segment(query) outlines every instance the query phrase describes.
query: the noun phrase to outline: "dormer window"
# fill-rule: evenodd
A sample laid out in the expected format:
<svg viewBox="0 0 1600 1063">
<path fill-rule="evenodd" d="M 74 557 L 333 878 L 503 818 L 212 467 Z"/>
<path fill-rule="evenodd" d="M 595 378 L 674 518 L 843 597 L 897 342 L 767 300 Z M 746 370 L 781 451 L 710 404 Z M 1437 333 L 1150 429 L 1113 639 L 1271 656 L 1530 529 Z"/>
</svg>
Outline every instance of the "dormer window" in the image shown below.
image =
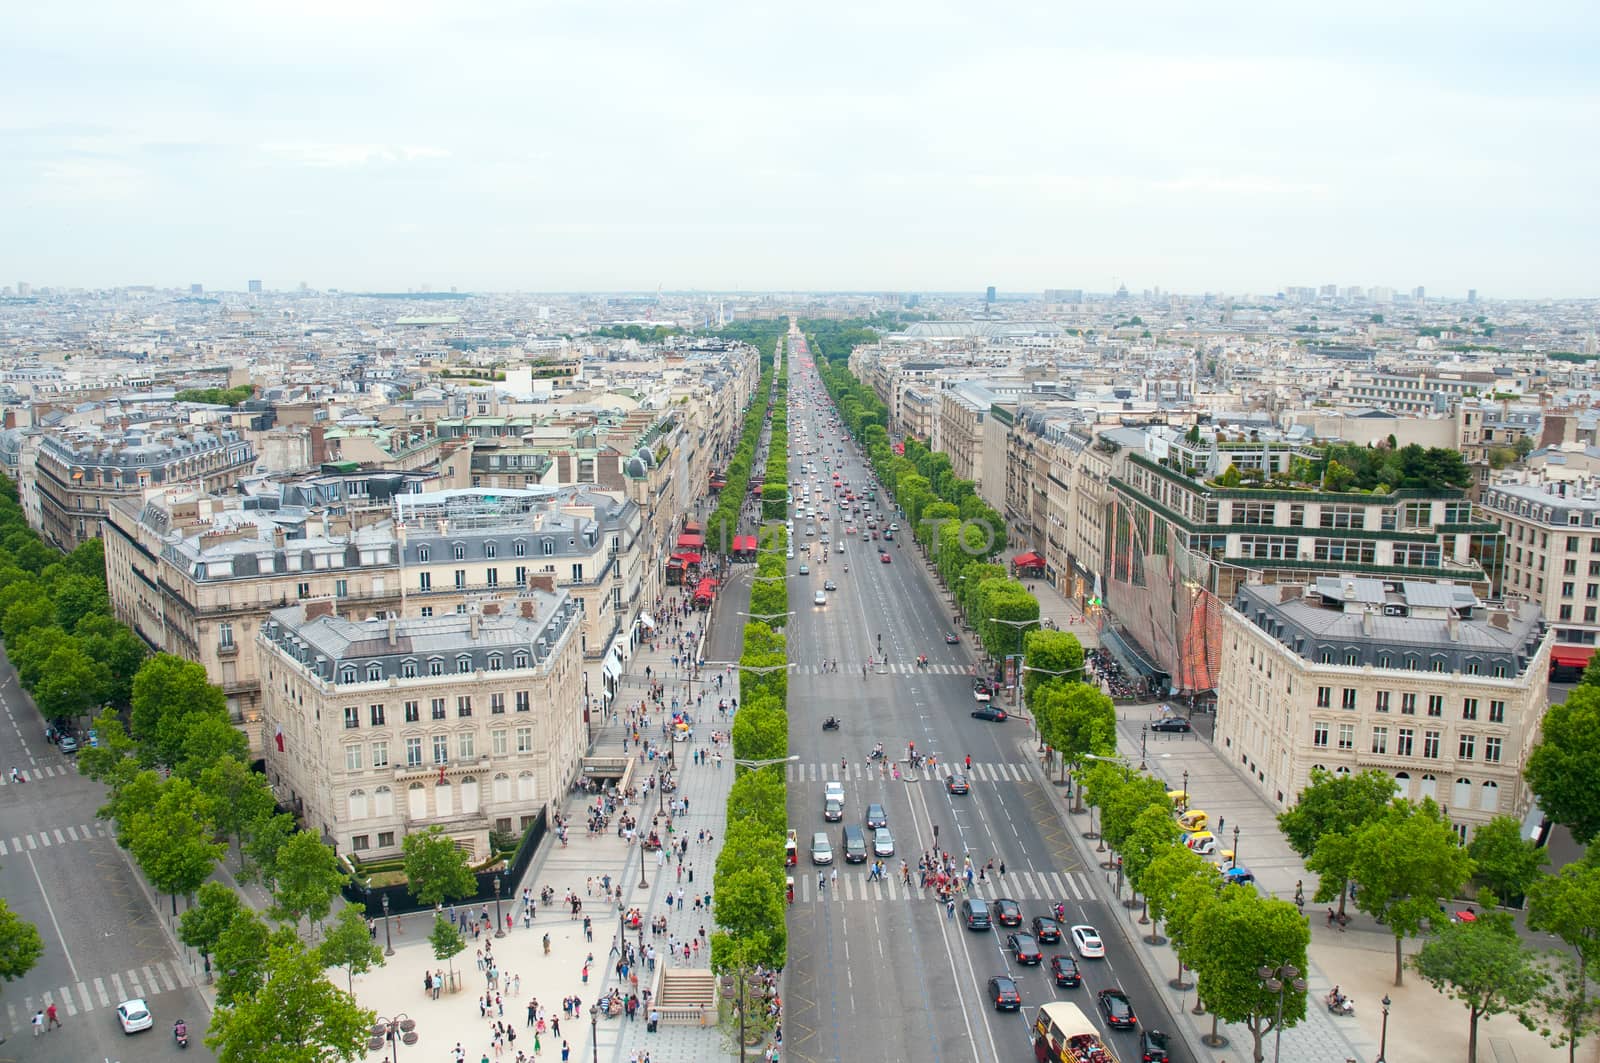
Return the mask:
<svg viewBox="0 0 1600 1063">
<path fill-rule="evenodd" d="M 457 543 L 452 545 L 452 555 L 455 560 L 463 560 L 465 557 L 465 546 L 461 543 Z"/>
<path fill-rule="evenodd" d="M 522 540 L 516 540 L 513 545 L 515 556 L 520 557 L 526 556 L 526 542 Z"/>
<path fill-rule="evenodd" d="M 415 659 L 408 659 L 402 662 L 401 673 L 403 678 L 415 678 L 417 675 L 417 663 Z"/>
<path fill-rule="evenodd" d="M 543 539 L 541 542 L 543 554 L 547 556 L 553 555 L 554 551 L 554 539 Z"/>
<path fill-rule="evenodd" d="M 472 672 L 472 660 L 470 655 L 463 654 L 456 657 L 456 666 L 458 674 L 466 674 Z"/>
<path fill-rule="evenodd" d="M 430 676 L 440 676 L 444 674 L 444 663 L 442 658 L 430 658 L 428 665 Z"/>
<path fill-rule="evenodd" d="M 382 666 L 377 663 L 370 663 L 367 668 L 367 681 L 372 682 L 382 681 L 383 676 Z"/>
<path fill-rule="evenodd" d="M 497 546 L 495 542 L 489 541 L 484 544 L 485 558 L 495 558 L 497 555 Z"/>
<path fill-rule="evenodd" d="M 513 656 L 513 668 L 522 669 L 529 667 L 529 657 L 527 653 L 520 651 Z"/>
<path fill-rule="evenodd" d="M 353 665 L 345 665 L 340 668 L 340 683 L 353 683 L 357 681 L 357 668 Z"/>
<path fill-rule="evenodd" d="M 426 545 L 418 547 L 418 558 L 419 562 L 429 562 L 431 558 L 431 549 Z"/>
<path fill-rule="evenodd" d="M 502 669 L 503 663 L 503 658 L 499 653 L 488 655 L 488 669 L 491 671 L 498 671 Z"/>
</svg>

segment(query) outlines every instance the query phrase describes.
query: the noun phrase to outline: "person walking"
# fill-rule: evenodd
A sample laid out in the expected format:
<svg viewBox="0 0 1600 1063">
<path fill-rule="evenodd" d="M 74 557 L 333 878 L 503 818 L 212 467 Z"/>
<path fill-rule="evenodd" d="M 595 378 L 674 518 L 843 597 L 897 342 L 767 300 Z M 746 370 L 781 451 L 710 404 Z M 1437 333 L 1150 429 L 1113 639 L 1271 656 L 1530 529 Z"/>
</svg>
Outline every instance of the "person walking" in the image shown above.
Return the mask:
<svg viewBox="0 0 1600 1063">
<path fill-rule="evenodd" d="M 34 1037 L 37 1038 L 44 1032 L 45 1022 L 44 1012 L 41 1010 L 36 1012 L 31 1021 Z"/>
<path fill-rule="evenodd" d="M 62 1024 L 58 1016 L 57 1005 L 53 1002 L 47 1005 L 46 1011 L 47 1023 L 46 1029 L 59 1028 Z"/>
</svg>

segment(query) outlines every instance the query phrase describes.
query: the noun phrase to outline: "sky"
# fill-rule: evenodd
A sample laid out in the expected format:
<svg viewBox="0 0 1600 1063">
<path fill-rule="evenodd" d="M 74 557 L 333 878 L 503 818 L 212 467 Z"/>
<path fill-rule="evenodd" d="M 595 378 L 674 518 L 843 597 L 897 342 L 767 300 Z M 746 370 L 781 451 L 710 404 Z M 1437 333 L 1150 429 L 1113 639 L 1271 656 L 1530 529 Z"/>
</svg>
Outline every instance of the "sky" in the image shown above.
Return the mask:
<svg viewBox="0 0 1600 1063">
<path fill-rule="evenodd" d="M 0 285 L 203 285 L 236 290 L 258 277 L 270 288 L 525 290 L 1002 290 L 1149 288 L 1243 293 L 1333 283 L 1522 298 L 1599 296 L 1600 199 L 1600 4 L 1565 0 L 1521 4 L 1454 1 L 1039 3 L 712 0 L 187 2 L 10 4 L 0 16 Z"/>
</svg>

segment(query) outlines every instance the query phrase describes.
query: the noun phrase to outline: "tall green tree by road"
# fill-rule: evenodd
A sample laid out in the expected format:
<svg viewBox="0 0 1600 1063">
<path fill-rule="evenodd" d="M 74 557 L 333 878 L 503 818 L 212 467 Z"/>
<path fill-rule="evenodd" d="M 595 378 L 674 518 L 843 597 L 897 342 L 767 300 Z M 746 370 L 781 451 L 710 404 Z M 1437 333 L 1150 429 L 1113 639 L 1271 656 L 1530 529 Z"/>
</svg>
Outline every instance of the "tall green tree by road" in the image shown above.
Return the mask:
<svg viewBox="0 0 1600 1063">
<path fill-rule="evenodd" d="M 242 906 L 216 937 L 213 953 L 216 981 L 215 988 L 219 1005 L 226 1005 L 254 994 L 267 976 L 268 946 L 272 933 L 265 921 L 248 908 Z M 293 928 L 280 928 L 280 932 L 293 935 Z"/>
<path fill-rule="evenodd" d="M 1564 703 L 1550 707 L 1542 721 L 1542 739 L 1531 752 L 1524 775 L 1544 811 L 1554 821 L 1568 826 L 1577 841 L 1586 845 L 1600 832 L 1600 686 L 1579 684 Z"/>
<path fill-rule="evenodd" d="M 8 903 L 4 898 L 0 898 L 0 977 L 9 982 L 20 978 L 35 966 L 43 950 L 43 943 L 36 927 L 10 910 Z"/>
<path fill-rule="evenodd" d="M 436 907 L 446 902 L 465 898 L 475 894 L 476 884 L 465 855 L 438 826 L 424 831 L 407 835 L 403 842 L 403 863 L 411 894 L 422 904 Z"/>
<path fill-rule="evenodd" d="M 335 917 L 318 949 L 321 962 L 327 967 L 343 967 L 347 972 L 347 989 L 353 996 L 353 977 L 384 964 L 383 950 L 376 943 L 369 929 L 366 915 L 363 910 L 353 905 L 346 905 Z"/>
<path fill-rule="evenodd" d="M 1411 962 L 1416 969 L 1435 989 L 1463 1003 L 1469 1015 L 1468 1063 L 1477 1063 L 1478 1021 L 1509 1011 L 1531 1028 L 1528 1008 L 1543 984 L 1543 974 L 1534 952 L 1522 945 L 1513 929 L 1500 922 L 1483 921 L 1472 923 L 1441 923 Z"/>
<path fill-rule="evenodd" d="M 1249 887 L 1225 886 L 1216 902 L 1205 906 L 1196 914 L 1188 936 L 1193 944 L 1191 965 L 1197 970 L 1199 995 L 1209 1010 L 1223 1021 L 1243 1024 L 1254 1037 L 1254 1063 L 1263 1063 L 1263 1038 L 1278 1028 L 1280 995 L 1263 985 L 1258 969 L 1290 964 L 1302 973 L 1307 970 L 1306 952 L 1310 941 L 1309 924 L 1291 902 L 1262 896 Z M 1282 1027 L 1292 1027 L 1306 1016 L 1306 992 L 1296 992 L 1290 985 L 1282 996 Z"/>
<path fill-rule="evenodd" d="M 1358 886 L 1356 906 L 1389 927 L 1395 940 L 1395 985 L 1402 985 L 1404 972 L 1402 944 L 1405 938 L 1419 935 L 1424 925 L 1439 916 L 1438 899 L 1453 896 L 1471 876 L 1474 865 L 1436 804 L 1427 798 L 1420 805 L 1398 799 L 1379 817 L 1350 834 L 1349 873 Z M 1327 874 L 1317 863 L 1322 846 L 1307 863 L 1308 869 Z"/>
<path fill-rule="evenodd" d="M 308 919 L 315 928 L 327 917 L 333 900 L 348 878 L 332 849 L 309 830 L 300 832 L 287 839 L 277 854 L 273 877 L 273 916 L 297 926 L 301 919 Z"/>
<path fill-rule="evenodd" d="M 1568 1045 L 1570 1061 L 1576 1059 L 1576 1047 L 1585 1035 L 1595 1031 L 1596 1000 L 1591 990 L 1592 973 L 1600 962 L 1600 865 L 1592 849 L 1583 861 L 1563 867 L 1560 873 L 1537 880 L 1528 890 L 1528 926 L 1532 930 L 1556 934 L 1574 953 L 1576 969 L 1569 975 L 1558 971 L 1560 996 L 1547 1000 L 1547 1009 L 1556 1021 L 1554 1043 Z"/>
<path fill-rule="evenodd" d="M 1303 858 L 1310 858 L 1324 837 L 1332 835 L 1349 836 L 1384 812 L 1394 796 L 1394 782 L 1385 772 L 1371 768 L 1354 775 L 1336 775 L 1321 768 L 1312 768 L 1309 786 L 1303 789 L 1295 805 L 1279 814 L 1278 822 L 1287 842 Z M 1327 846 L 1319 858 L 1320 880 L 1315 899 L 1319 904 L 1337 900 L 1340 914 L 1344 914 L 1349 874 L 1348 859 L 1353 855 L 1350 847 L 1340 839 Z"/>
<path fill-rule="evenodd" d="M 219 1063 L 259 1063 L 265 1059 L 280 1063 L 348 1063 L 364 1056 L 375 1013 L 358 1005 L 349 993 L 337 989 L 326 977 L 320 956 L 292 934 L 276 934 L 268 945 L 265 967 L 267 976 L 248 994 L 236 998 L 216 1011 L 205 1043 L 217 1051 Z"/>
<path fill-rule="evenodd" d="M 189 726 L 196 720 L 210 716 L 227 719 L 226 700 L 220 688 L 210 683 L 203 666 L 165 653 L 148 659 L 134 678 L 131 729 L 133 737 L 152 750 L 158 763 L 175 767 L 181 759 Z"/>
<path fill-rule="evenodd" d="M 275 800 L 263 777 L 254 771 L 239 757 L 226 755 L 212 761 L 201 769 L 198 779 L 200 789 L 213 799 L 213 809 L 218 830 L 231 838 L 239 853 L 240 869 L 244 870 L 247 859 L 245 848 L 248 826 L 274 814 Z"/>
<path fill-rule="evenodd" d="M 216 832 L 209 799 L 184 778 L 174 777 L 163 784 L 155 801 L 145 809 L 134 811 L 128 826 L 129 851 L 154 886 L 172 896 L 172 913 L 177 914 L 176 900 L 179 894 L 189 895 L 204 882 L 225 854 L 226 846 L 213 840 Z"/>
<path fill-rule="evenodd" d="M 199 951 L 209 972 L 211 968 L 211 957 L 220 939 L 244 909 L 243 903 L 236 891 L 219 882 L 207 881 L 198 888 L 196 904 L 183 913 L 179 921 L 178 937 L 186 945 Z"/>
<path fill-rule="evenodd" d="M 1541 876 L 1541 869 L 1548 859 L 1547 850 L 1528 839 L 1522 838 L 1520 821 L 1508 816 L 1499 816 L 1477 828 L 1467 849 L 1475 865 L 1474 880 L 1492 891 L 1497 897 L 1509 899 L 1522 897 Z"/>
</svg>

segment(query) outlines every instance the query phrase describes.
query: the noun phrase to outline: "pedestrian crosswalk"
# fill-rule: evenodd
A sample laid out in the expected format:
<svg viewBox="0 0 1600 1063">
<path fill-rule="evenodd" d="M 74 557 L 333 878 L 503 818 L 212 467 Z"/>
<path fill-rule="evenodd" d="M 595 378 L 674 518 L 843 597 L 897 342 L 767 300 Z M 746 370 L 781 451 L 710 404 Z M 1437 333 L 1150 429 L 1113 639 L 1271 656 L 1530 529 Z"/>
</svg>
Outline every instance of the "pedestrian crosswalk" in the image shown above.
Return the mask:
<svg viewBox="0 0 1600 1063">
<path fill-rule="evenodd" d="M 813 868 L 795 874 L 795 903 L 807 903 L 831 893 L 835 901 L 870 902 L 933 900 L 937 897 L 936 890 L 919 888 L 915 872 L 908 885 L 899 879 L 897 858 L 886 862 L 889 870 L 884 881 L 869 881 L 865 871 L 851 866 L 841 869 L 836 882 L 832 877 L 832 868 Z M 1005 876 L 990 872 L 986 881 L 975 880 L 962 896 L 974 896 L 989 900 L 999 897 L 1009 897 L 1018 901 L 1038 901 L 1040 909 L 1036 914 L 1045 914 L 1043 906 L 1066 901 L 1082 902 L 1093 898 L 1093 889 L 1089 871 L 1031 872 L 1011 869 Z M 827 888 L 819 889 L 819 873 L 828 881 Z"/>
<path fill-rule="evenodd" d="M 33 833 L 7 837 L 0 836 L 0 857 L 110 836 L 109 826 L 102 822 L 42 830 Z"/>
<path fill-rule="evenodd" d="M 44 765 L 28 768 L 17 768 L 23 778 L 15 783 L 11 780 L 9 770 L 0 774 L 0 786 L 11 785 L 22 785 L 40 779 L 63 776 L 76 773 L 74 766 L 70 765 Z"/>
<path fill-rule="evenodd" d="M 861 760 L 850 760 L 843 763 L 798 763 L 787 765 L 787 782 L 794 783 L 880 779 L 888 776 L 892 768 L 898 767 L 904 781 L 942 781 L 957 770 L 963 772 L 971 782 L 1024 782 L 1033 778 L 1027 764 L 1004 762 L 974 762 L 969 770 L 963 767 L 961 762 L 941 762 L 931 770 L 925 766 L 908 772 L 904 762 L 880 768 L 880 761 L 869 764 Z"/>
<path fill-rule="evenodd" d="M 903 662 L 897 661 L 871 666 L 870 671 L 876 675 L 909 675 L 972 676 L 974 672 L 971 665 L 930 663 L 925 667 L 918 668 L 913 659 Z M 817 663 L 800 663 L 793 671 L 798 674 L 809 675 L 827 674 L 847 677 L 854 675 L 859 681 L 862 661 L 856 661 L 852 667 L 846 662 L 841 662 L 837 670 L 826 668 Z"/>
<path fill-rule="evenodd" d="M 60 1015 L 67 1017 L 115 1007 L 123 1001 L 132 998 L 145 998 L 193 985 L 194 981 L 185 967 L 175 960 L 167 960 L 83 980 L 71 986 L 65 985 L 6 1002 L 7 1018 L 11 1030 L 20 1030 L 27 1026 L 34 1013 L 55 1004 Z"/>
</svg>

